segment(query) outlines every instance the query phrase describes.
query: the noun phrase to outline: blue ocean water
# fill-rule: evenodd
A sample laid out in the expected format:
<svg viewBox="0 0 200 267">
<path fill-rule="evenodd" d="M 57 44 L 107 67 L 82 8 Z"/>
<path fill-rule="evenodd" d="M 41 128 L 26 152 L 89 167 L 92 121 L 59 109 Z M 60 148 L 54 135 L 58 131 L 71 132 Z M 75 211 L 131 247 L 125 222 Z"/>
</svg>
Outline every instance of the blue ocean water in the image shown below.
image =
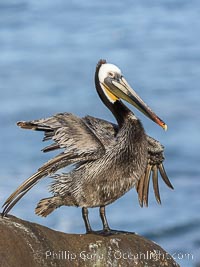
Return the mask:
<svg viewBox="0 0 200 267">
<path fill-rule="evenodd" d="M 1 138 L 0 151 L 1 155 L 0 166 L 0 203 L 3 203 L 10 193 L 54 154 L 44 154 L 40 151 L 44 146 L 41 133 L 21 130 L 16 125 L 16 121 L 46 117 L 58 112 L 68 111 L 81 116 L 88 114 L 114 121 L 112 116 L 99 100 L 94 87 L 94 72 L 96 64 L 101 57 L 119 66 L 127 80 L 139 94 L 168 125 L 169 130 L 165 132 L 136 111 L 137 116 L 142 120 L 147 133 L 160 141 L 165 147 L 165 168 L 176 190 L 171 191 L 160 181 L 162 205 L 157 205 L 151 190 L 149 208 L 140 208 L 137 199 L 137 193 L 133 190 L 107 208 L 107 216 L 112 228 L 133 231 L 152 239 L 173 255 L 181 266 L 195 266 L 200 260 L 200 220 L 199 209 L 200 173 L 199 156 L 200 140 L 199 136 L 200 128 L 200 93 L 199 89 L 200 79 L 200 22 L 199 18 L 200 4 L 199 0 L 187 0 L 117 1 L 67 1 L 1 0 L 0 5 L 0 112 Z M 42 224 L 64 232 L 79 233 L 85 232 L 80 209 L 62 207 L 45 219 L 39 217 L 34 214 L 34 208 L 39 200 L 49 195 L 47 186 L 51 179 L 46 179 L 33 188 L 16 206 L 11 213 L 22 218 Z M 101 227 L 97 213 L 95 209 L 90 212 L 92 225 L 97 229 Z"/>
</svg>

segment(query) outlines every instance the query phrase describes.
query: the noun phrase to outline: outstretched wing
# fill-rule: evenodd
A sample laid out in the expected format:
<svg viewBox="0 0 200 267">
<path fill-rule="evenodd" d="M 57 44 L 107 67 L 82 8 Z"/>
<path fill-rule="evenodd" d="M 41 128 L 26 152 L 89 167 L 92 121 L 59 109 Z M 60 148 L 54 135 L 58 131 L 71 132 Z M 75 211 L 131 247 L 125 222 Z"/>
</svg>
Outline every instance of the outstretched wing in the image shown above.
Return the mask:
<svg viewBox="0 0 200 267">
<path fill-rule="evenodd" d="M 164 148 L 157 140 L 156 140 L 151 137 L 147 136 L 148 144 L 148 149 L 149 157 L 147 166 L 146 170 L 144 174 L 139 181 L 137 185 L 136 189 L 138 193 L 138 199 L 141 206 L 144 206 L 142 205 L 148 206 L 148 201 L 149 185 L 151 174 L 152 174 L 153 187 L 154 191 L 155 197 L 158 203 L 161 204 L 158 181 L 158 172 L 159 172 L 162 178 L 165 183 L 169 188 L 173 189 L 173 187 L 165 171 L 163 163 L 164 159 L 164 154 L 163 156 Z"/>
<path fill-rule="evenodd" d="M 65 153 L 73 154 L 73 156 L 84 156 L 92 160 L 98 158 L 106 151 L 104 146 L 86 122 L 82 119 L 72 114 L 68 113 L 59 113 L 50 118 L 37 120 L 26 122 L 18 122 L 17 125 L 25 129 L 30 129 L 40 131 L 44 131 L 44 137 L 43 141 L 50 140 L 54 141 L 54 143 L 44 148 L 42 152 L 46 152 L 61 148 L 63 148 Z"/>
<path fill-rule="evenodd" d="M 95 132 L 86 122 L 87 119 L 82 119 L 72 114 L 68 113 L 61 113 L 46 119 L 35 120 L 27 122 L 18 122 L 17 125 L 25 129 L 30 129 L 40 131 L 44 131 L 45 136 L 43 140 L 53 140 L 54 143 L 44 148 L 43 151 L 46 152 L 61 148 L 65 150 L 54 158 L 50 160 L 46 163 L 34 174 L 21 184 L 9 197 L 4 204 L 3 216 L 7 214 L 16 203 L 42 178 L 53 174 L 58 170 L 71 164 L 83 161 L 96 159 L 102 156 L 105 152 L 106 148 L 104 145 L 95 133 Z M 89 118 L 92 120 L 92 117 Z"/>
</svg>

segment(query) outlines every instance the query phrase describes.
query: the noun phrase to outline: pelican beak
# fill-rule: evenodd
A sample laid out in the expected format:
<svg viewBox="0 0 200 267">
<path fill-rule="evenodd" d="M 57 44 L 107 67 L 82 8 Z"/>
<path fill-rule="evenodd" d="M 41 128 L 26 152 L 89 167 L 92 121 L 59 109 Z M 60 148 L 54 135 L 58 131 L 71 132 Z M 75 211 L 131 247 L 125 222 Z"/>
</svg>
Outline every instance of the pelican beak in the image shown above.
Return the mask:
<svg viewBox="0 0 200 267">
<path fill-rule="evenodd" d="M 131 87 L 124 78 L 122 75 L 121 77 L 117 77 L 113 78 L 107 77 L 104 81 L 104 85 L 110 92 L 112 94 L 118 98 L 122 99 L 126 101 L 134 106 L 149 118 L 160 126 L 166 131 L 167 129 L 167 125 L 150 109 L 147 105 L 137 94 Z"/>
</svg>

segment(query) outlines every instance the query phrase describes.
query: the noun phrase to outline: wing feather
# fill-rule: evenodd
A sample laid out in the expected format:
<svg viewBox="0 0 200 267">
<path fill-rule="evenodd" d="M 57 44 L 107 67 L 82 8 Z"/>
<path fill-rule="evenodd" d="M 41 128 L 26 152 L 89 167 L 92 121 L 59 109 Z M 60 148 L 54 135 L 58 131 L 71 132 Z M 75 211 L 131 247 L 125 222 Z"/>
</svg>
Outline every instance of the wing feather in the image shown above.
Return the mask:
<svg viewBox="0 0 200 267">
<path fill-rule="evenodd" d="M 160 194 L 159 191 L 158 176 L 158 169 L 156 165 L 153 165 L 152 170 L 152 176 L 153 186 L 155 197 L 158 203 L 161 204 Z"/>
</svg>

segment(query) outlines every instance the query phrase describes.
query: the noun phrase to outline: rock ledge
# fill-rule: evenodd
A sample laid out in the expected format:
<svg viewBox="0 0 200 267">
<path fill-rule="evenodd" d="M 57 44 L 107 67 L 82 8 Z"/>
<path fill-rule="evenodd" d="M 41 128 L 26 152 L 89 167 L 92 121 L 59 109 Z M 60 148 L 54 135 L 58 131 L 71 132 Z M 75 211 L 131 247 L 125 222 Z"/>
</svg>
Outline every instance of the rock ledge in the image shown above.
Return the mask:
<svg viewBox="0 0 200 267">
<path fill-rule="evenodd" d="M 143 237 L 133 233 L 120 233 L 107 236 L 92 234 L 68 234 L 52 230 L 41 225 L 22 220 L 10 215 L 5 218 L 0 218 L 0 266 L 8 267 L 25 266 L 37 267 L 42 266 L 47 267 L 51 266 L 56 267 L 77 266 L 81 267 L 98 266 L 130 266 L 145 267 L 179 266 L 167 252 L 163 250 L 160 246 Z"/>
</svg>

